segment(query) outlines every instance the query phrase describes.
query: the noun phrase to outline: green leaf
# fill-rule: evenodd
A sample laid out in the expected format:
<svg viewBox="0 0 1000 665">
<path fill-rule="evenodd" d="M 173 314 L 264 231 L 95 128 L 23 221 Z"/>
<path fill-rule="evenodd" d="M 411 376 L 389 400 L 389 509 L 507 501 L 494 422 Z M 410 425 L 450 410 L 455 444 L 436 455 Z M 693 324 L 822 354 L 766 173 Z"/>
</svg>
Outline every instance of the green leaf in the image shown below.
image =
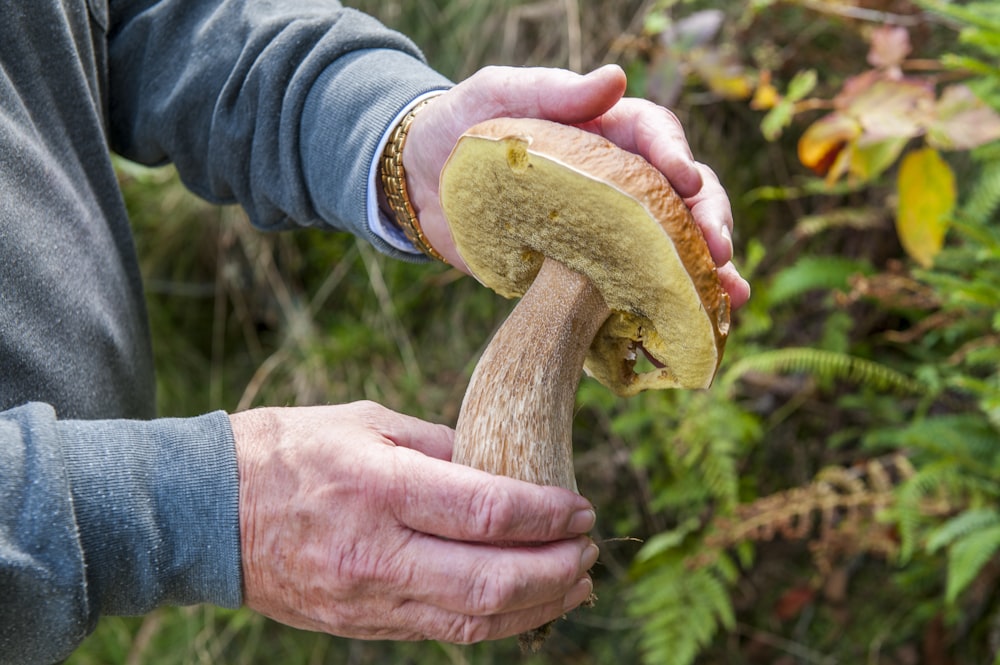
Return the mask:
<svg viewBox="0 0 1000 665">
<path fill-rule="evenodd" d="M 879 176 L 895 162 L 909 141 L 909 137 L 891 137 L 891 138 L 875 141 L 870 141 L 863 139 L 857 141 L 850 155 L 849 166 L 849 173 L 856 178 L 863 182 L 870 182 Z"/>
<path fill-rule="evenodd" d="M 782 132 L 791 122 L 794 112 L 794 105 L 790 99 L 783 99 L 774 106 L 763 118 L 760 125 L 763 136 L 769 141 L 774 141 L 781 136 Z"/>
<path fill-rule="evenodd" d="M 672 21 L 665 11 L 647 13 L 643 23 L 643 32 L 648 35 L 658 35 L 666 31 L 672 25 Z"/>
<path fill-rule="evenodd" d="M 989 527 L 1000 524 L 1000 514 L 993 507 L 966 511 L 946 522 L 932 533 L 928 539 L 927 544 L 928 551 L 933 553 L 952 544 L 957 540 L 967 537 L 971 533 Z"/>
<path fill-rule="evenodd" d="M 818 81 L 818 76 L 816 71 L 811 69 L 803 71 L 797 73 L 789 83 L 786 98 L 793 102 L 800 101 L 810 94 L 816 86 Z"/>
<path fill-rule="evenodd" d="M 954 603 L 958 597 L 976 578 L 984 566 L 990 561 L 1000 548 L 1000 525 L 993 526 L 973 533 L 955 543 L 950 549 L 949 554 L 946 589 L 946 599 L 948 603 Z"/>
<path fill-rule="evenodd" d="M 682 545 L 688 536 L 699 528 L 701 522 L 696 518 L 690 518 L 674 529 L 659 533 L 648 539 L 635 557 L 636 563 L 648 561 L 669 550 L 674 549 Z"/>
<path fill-rule="evenodd" d="M 906 252 L 923 267 L 930 267 L 943 246 L 949 218 L 953 211 L 956 200 L 956 186 L 953 172 L 937 151 L 930 147 L 909 153 L 902 161 L 897 183 L 899 200 L 896 223 L 898 236 Z"/>
<path fill-rule="evenodd" d="M 794 264 L 775 275 L 767 294 L 771 305 L 793 300 L 811 291 L 818 290 L 828 291 L 833 290 L 847 291 L 849 287 L 849 280 L 853 275 L 870 273 L 870 268 L 864 263 L 849 258 L 822 256 L 807 256 L 800 259 Z"/>
</svg>

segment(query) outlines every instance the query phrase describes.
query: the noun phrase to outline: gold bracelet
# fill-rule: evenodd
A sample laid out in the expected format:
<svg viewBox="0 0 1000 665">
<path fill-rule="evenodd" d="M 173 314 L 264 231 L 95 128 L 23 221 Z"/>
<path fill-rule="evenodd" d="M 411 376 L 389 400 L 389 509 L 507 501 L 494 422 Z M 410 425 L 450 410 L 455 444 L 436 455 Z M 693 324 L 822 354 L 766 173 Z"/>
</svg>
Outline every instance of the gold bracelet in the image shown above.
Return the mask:
<svg viewBox="0 0 1000 665">
<path fill-rule="evenodd" d="M 448 264 L 448 261 L 432 247 L 422 229 L 407 192 L 405 171 L 403 166 L 402 155 L 409 129 L 417 113 L 424 108 L 432 99 L 425 99 L 409 111 L 391 133 L 380 162 L 380 176 L 387 202 L 394 215 L 396 223 L 410 242 L 425 255 Z"/>
</svg>

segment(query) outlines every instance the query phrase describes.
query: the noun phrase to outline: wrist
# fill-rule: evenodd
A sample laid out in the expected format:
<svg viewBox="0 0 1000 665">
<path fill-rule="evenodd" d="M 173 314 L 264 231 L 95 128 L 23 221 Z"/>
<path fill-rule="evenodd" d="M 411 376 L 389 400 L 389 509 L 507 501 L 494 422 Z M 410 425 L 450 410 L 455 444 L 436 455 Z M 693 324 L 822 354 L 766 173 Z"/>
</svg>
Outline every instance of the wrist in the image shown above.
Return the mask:
<svg viewBox="0 0 1000 665">
<path fill-rule="evenodd" d="M 428 97 L 418 103 L 405 114 L 391 132 L 384 150 L 379 159 L 379 181 L 381 185 L 379 196 L 380 206 L 403 233 L 413 246 L 428 257 L 447 263 L 448 261 L 429 241 L 421 225 L 417 210 L 411 201 L 406 170 L 404 166 L 403 153 L 412 123 L 420 112 L 432 101 L 433 97 Z"/>
</svg>

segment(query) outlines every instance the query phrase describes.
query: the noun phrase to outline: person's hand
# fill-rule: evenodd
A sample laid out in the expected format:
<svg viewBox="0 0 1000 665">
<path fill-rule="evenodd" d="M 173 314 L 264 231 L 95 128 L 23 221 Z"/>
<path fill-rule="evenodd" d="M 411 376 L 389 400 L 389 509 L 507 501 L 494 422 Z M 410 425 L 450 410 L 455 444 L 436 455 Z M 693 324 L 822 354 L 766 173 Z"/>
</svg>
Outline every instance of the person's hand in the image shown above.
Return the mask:
<svg viewBox="0 0 1000 665">
<path fill-rule="evenodd" d="M 475 123 L 497 117 L 531 117 L 572 124 L 602 135 L 623 148 L 640 155 L 658 168 L 688 205 L 705 236 L 723 284 L 735 309 L 745 304 L 751 290 L 732 263 L 732 214 L 729 199 L 713 170 L 694 161 L 680 122 L 672 112 L 647 100 L 623 97 L 627 83 L 624 72 L 617 66 L 605 66 L 585 76 L 559 69 L 487 67 L 433 100 L 413 121 L 403 155 L 410 197 L 430 244 L 461 271 L 469 272 L 455 248 L 438 199 L 438 182 L 441 169 L 460 135 Z"/>
<path fill-rule="evenodd" d="M 534 485 L 449 463 L 454 431 L 365 402 L 336 406 L 254 410 L 231 415 L 240 472 L 240 513 L 245 603 L 252 609 L 291 626 L 349 637 L 371 639 L 430 639 L 467 643 L 510 636 L 544 624 L 582 603 L 591 595 L 592 583 L 587 573 L 597 558 L 598 549 L 585 534 L 594 526 L 594 510 L 584 498 L 568 490 Z"/>
</svg>

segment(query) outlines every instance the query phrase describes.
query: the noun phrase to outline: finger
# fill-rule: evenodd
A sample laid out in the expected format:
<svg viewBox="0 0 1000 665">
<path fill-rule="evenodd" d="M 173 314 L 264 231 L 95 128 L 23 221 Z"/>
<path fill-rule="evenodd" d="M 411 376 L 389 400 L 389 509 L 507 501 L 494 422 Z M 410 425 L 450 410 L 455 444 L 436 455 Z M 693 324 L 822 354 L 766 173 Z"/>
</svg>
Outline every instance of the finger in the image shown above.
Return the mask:
<svg viewBox="0 0 1000 665">
<path fill-rule="evenodd" d="M 365 403 L 365 419 L 368 426 L 379 433 L 395 445 L 415 450 L 427 456 L 446 461 L 451 459 L 454 437 L 454 430 L 446 425 L 430 423 L 415 417 L 393 411 L 375 403 Z"/>
<path fill-rule="evenodd" d="M 622 98 L 626 85 L 625 73 L 618 66 L 608 65 L 583 76 L 563 69 L 494 67 L 484 68 L 455 88 L 451 98 L 465 107 L 473 123 L 495 117 L 526 117 L 546 119 L 567 124 L 583 123 L 604 114 Z"/>
<path fill-rule="evenodd" d="M 545 487 L 430 458 L 399 448 L 394 450 L 394 481 L 388 485 L 390 508 L 399 522 L 415 531 L 461 541 L 494 543 L 501 542 L 541 543 L 565 539 L 588 532 L 594 526 L 595 514 L 589 502 L 574 492 L 556 487 Z"/>
<path fill-rule="evenodd" d="M 583 537 L 532 547 L 498 547 L 489 545 L 448 541 L 421 534 L 409 541 L 400 559 L 410 563 L 387 579 L 388 592 L 462 614 L 486 616 L 521 610 L 562 599 L 596 562 L 599 550 L 588 537 Z"/>
<path fill-rule="evenodd" d="M 681 123 L 672 112 L 647 100 L 626 97 L 598 119 L 580 125 L 585 129 L 602 135 L 620 147 L 642 156 L 666 176 L 679 195 L 686 198 L 697 194 L 702 185 L 702 175 L 695 163 Z"/>
<path fill-rule="evenodd" d="M 723 287 L 730 297 L 730 303 L 733 310 L 738 309 L 746 304 L 750 297 L 751 293 L 751 288 L 748 281 L 740 276 L 735 266 L 730 262 L 718 268 L 718 275 Z"/>
<path fill-rule="evenodd" d="M 716 174 L 708 166 L 698 163 L 697 167 L 702 174 L 703 185 L 696 195 L 685 200 L 695 220 L 701 229 L 716 265 L 721 266 L 731 261 L 733 256 L 733 244 L 732 239 L 733 219 L 730 201 Z"/>
<path fill-rule="evenodd" d="M 395 609 L 393 621 L 400 625 L 413 626 L 413 639 L 430 639 L 459 644 L 470 644 L 514 636 L 544 625 L 559 618 L 591 597 L 594 588 L 588 576 L 577 581 L 571 589 L 563 598 L 525 609 L 498 614 L 473 616 L 453 612 L 415 601 L 402 604 Z"/>
</svg>

